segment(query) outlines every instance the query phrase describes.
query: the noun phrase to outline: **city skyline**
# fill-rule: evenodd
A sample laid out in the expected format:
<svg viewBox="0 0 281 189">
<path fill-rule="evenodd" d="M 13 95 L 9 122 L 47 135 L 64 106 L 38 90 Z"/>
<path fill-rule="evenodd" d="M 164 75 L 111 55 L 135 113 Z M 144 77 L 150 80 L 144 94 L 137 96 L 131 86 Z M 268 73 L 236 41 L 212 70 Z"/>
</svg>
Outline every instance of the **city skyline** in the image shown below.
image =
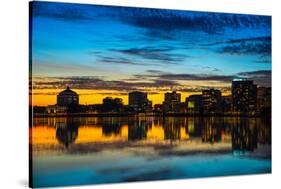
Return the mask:
<svg viewBox="0 0 281 189">
<path fill-rule="evenodd" d="M 175 90 L 182 94 L 182 101 L 188 96 L 194 94 L 200 94 L 203 89 L 214 88 L 221 90 L 225 96 L 231 93 L 231 81 L 236 78 L 252 79 L 259 86 L 271 87 L 271 18 L 267 16 L 246 15 L 217 13 L 205 13 L 201 12 L 135 8 L 76 4 L 55 3 L 39 2 L 34 2 L 32 10 L 32 55 L 31 59 L 32 65 L 32 105 L 46 106 L 55 103 L 58 92 L 69 86 L 79 94 L 81 104 L 99 104 L 107 96 L 122 98 L 124 103 L 128 103 L 127 93 L 131 91 L 144 91 L 148 93 L 148 99 L 155 104 L 163 103 L 165 93 Z"/>
<path fill-rule="evenodd" d="M 272 93 L 271 16 L 160 9 L 97 5 L 30 1 L 29 70 L 29 187 L 75 186 L 90 184 L 104 184 L 126 182 L 193 178 L 272 173 L 272 167 Z"/>
</svg>

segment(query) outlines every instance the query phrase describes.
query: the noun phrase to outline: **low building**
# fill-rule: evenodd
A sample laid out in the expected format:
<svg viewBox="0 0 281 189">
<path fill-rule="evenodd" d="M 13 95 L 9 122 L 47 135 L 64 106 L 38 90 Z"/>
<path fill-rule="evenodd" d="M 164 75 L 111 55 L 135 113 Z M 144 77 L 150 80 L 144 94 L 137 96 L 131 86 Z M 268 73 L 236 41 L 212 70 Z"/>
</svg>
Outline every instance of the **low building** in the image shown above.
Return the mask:
<svg viewBox="0 0 281 189">
<path fill-rule="evenodd" d="M 79 110 L 79 96 L 76 92 L 72 91 L 68 86 L 66 89 L 61 92 L 57 95 L 57 104 L 53 105 L 49 105 L 46 109 L 47 113 L 50 114 L 61 114 L 78 112 Z"/>
<path fill-rule="evenodd" d="M 67 106 L 60 106 L 56 104 L 57 105 L 49 105 L 46 109 L 47 113 L 50 114 L 64 114 L 68 112 L 68 110 Z"/>
<path fill-rule="evenodd" d="M 176 92 L 177 91 L 174 91 L 170 93 L 169 92 L 165 93 L 164 100 L 163 104 L 164 112 L 169 112 L 173 113 L 180 112 L 181 106 L 181 94 Z"/>
<path fill-rule="evenodd" d="M 190 95 L 190 96 L 186 98 L 187 109 L 188 113 L 195 114 L 199 114 L 203 113 L 203 108 L 202 95 Z"/>
<path fill-rule="evenodd" d="M 77 93 L 70 89 L 70 87 L 67 87 L 64 91 L 60 92 L 57 96 L 57 105 L 62 106 L 79 105 L 79 95 Z"/>
<path fill-rule="evenodd" d="M 102 108 L 104 112 L 121 112 L 123 108 L 123 100 L 121 98 L 117 98 L 107 97 L 103 99 L 103 103 Z"/>
<path fill-rule="evenodd" d="M 141 92 L 139 91 L 129 92 L 129 107 L 133 109 L 136 112 L 148 112 L 152 111 L 152 102 L 148 100 L 147 95 L 147 93 Z"/>
<path fill-rule="evenodd" d="M 203 90 L 202 93 L 202 98 L 204 113 L 217 113 L 221 112 L 221 104 L 222 100 L 221 91 L 219 90 L 214 89 L 211 89 L 207 90 Z"/>
</svg>

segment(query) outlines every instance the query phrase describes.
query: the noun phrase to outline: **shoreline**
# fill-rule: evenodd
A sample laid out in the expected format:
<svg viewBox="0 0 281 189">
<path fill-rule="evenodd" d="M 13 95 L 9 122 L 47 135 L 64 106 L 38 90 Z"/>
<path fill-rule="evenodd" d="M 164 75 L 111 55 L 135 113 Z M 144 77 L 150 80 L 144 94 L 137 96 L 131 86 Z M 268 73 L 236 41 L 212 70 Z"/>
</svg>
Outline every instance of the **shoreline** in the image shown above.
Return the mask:
<svg viewBox="0 0 281 189">
<path fill-rule="evenodd" d="M 143 117 L 251 117 L 256 118 L 254 117 L 271 119 L 271 115 L 253 114 L 231 114 L 233 113 L 225 114 L 220 113 L 208 114 L 201 114 L 181 113 L 165 113 L 167 114 L 159 113 L 69 113 L 55 114 L 35 113 L 31 115 L 35 118 L 42 118 L 47 117 L 45 118 L 52 117 L 132 117 L 136 116 Z"/>
</svg>

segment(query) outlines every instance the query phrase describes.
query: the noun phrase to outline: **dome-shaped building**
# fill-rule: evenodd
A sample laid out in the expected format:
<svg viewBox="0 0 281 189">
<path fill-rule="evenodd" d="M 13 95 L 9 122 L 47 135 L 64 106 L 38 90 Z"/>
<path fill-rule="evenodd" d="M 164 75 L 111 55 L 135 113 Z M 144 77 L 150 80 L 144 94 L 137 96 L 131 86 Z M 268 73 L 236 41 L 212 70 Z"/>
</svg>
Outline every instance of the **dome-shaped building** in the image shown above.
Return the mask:
<svg viewBox="0 0 281 189">
<path fill-rule="evenodd" d="M 79 105 L 79 96 L 76 92 L 72 91 L 68 86 L 67 89 L 66 89 L 58 94 L 57 97 L 57 105 L 62 106 Z"/>
</svg>

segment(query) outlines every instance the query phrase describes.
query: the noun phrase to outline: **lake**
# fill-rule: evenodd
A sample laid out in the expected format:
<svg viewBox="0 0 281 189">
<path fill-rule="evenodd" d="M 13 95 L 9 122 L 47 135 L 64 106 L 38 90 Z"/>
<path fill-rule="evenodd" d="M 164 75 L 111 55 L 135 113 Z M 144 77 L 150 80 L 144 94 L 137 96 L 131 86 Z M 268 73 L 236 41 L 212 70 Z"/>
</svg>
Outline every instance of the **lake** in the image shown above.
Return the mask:
<svg viewBox="0 0 281 189">
<path fill-rule="evenodd" d="M 124 182 L 205 177 L 220 176 L 271 173 L 271 122 L 260 118 L 234 117 L 156 117 L 132 116 L 130 117 L 77 117 L 33 118 L 33 125 L 30 129 L 30 140 L 32 157 L 33 187 L 43 187 Z"/>
</svg>

